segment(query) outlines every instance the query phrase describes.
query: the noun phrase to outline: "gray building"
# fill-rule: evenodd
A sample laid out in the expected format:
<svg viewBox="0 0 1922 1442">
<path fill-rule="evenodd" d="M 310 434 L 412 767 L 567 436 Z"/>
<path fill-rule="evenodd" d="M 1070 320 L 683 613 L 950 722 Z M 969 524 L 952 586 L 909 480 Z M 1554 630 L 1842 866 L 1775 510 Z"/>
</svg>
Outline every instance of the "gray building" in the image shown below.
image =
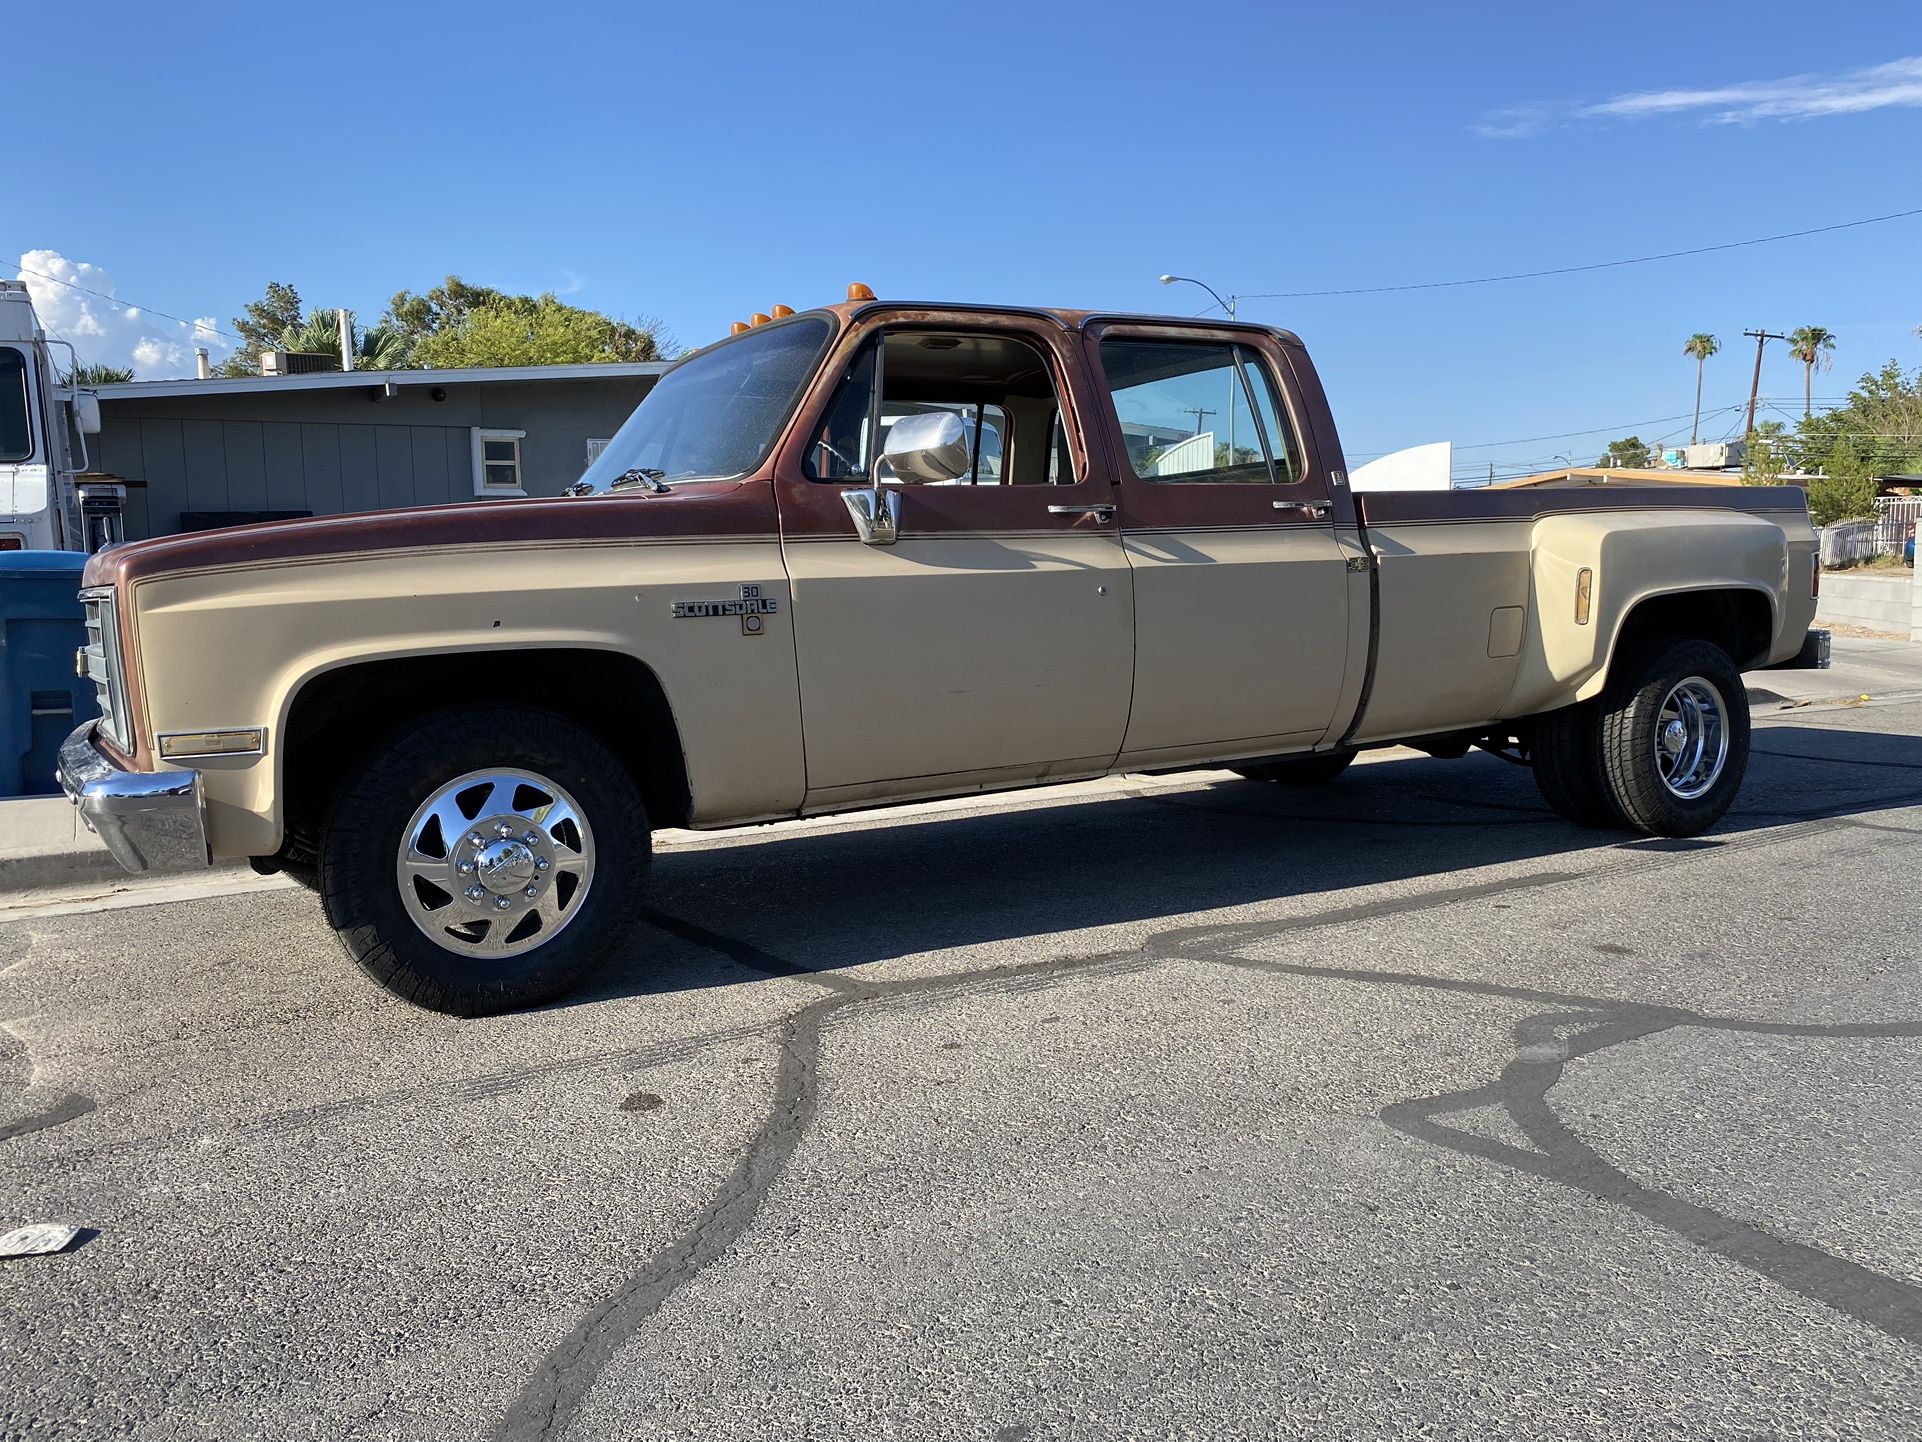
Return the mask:
<svg viewBox="0 0 1922 1442">
<path fill-rule="evenodd" d="M 136 539 L 251 520 L 524 495 L 555 495 L 576 479 L 667 367 L 663 362 L 432 371 L 356 372 L 125 383 L 98 387 L 103 430 L 90 440 L 92 468 L 129 482 L 124 534 Z"/>
</svg>

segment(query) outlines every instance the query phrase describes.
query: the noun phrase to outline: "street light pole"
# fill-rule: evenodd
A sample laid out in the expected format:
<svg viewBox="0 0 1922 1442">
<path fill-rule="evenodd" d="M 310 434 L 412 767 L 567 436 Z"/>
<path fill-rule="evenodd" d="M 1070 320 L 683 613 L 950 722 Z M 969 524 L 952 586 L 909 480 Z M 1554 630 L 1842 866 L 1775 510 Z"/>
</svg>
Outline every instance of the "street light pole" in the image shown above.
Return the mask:
<svg viewBox="0 0 1922 1442">
<path fill-rule="evenodd" d="M 1194 278 L 1169 274 L 1164 274 L 1159 277 L 1161 284 L 1187 283 L 1194 284 L 1207 291 L 1226 312 L 1231 321 L 1237 320 L 1237 296 L 1231 295 L 1225 299 L 1211 287 L 1204 282 Z"/>
<path fill-rule="evenodd" d="M 1237 297 L 1232 294 L 1225 299 L 1209 285 L 1198 279 L 1170 274 L 1163 274 L 1158 278 L 1162 284 L 1188 283 L 1196 285 L 1209 293 L 1226 312 L 1231 322 L 1237 321 Z M 1229 384 L 1230 388 L 1228 400 L 1228 446 L 1227 465 L 1232 467 L 1235 462 L 1234 403 L 1236 388 L 1240 383 L 1236 373 L 1231 371 Z"/>
</svg>

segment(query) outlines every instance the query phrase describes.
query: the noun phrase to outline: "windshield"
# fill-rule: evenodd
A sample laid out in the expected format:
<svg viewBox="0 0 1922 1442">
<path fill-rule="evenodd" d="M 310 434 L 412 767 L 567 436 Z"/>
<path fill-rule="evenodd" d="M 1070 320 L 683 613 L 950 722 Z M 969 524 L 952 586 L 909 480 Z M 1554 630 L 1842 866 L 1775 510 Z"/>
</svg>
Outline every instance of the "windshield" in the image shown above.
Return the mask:
<svg viewBox="0 0 1922 1442">
<path fill-rule="evenodd" d="M 755 469 L 766 458 L 833 332 L 827 317 L 811 315 L 755 329 L 690 358 L 664 374 L 581 479 L 601 490 L 633 469 L 658 472 L 663 481 L 734 478 Z"/>
</svg>

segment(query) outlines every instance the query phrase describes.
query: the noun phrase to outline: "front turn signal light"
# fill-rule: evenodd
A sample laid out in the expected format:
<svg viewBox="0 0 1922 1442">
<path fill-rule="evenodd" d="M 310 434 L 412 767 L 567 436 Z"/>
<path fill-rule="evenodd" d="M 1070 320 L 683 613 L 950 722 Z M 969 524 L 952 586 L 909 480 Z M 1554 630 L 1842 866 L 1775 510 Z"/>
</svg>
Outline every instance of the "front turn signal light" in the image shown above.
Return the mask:
<svg viewBox="0 0 1922 1442">
<path fill-rule="evenodd" d="M 230 730 L 162 734 L 158 739 L 159 754 L 165 759 L 180 759 L 201 757 L 255 755 L 264 753 L 264 732 L 260 727 Z"/>
<path fill-rule="evenodd" d="M 1575 602 L 1575 622 L 1579 625 L 1588 625 L 1590 617 L 1592 590 L 1592 569 L 1583 568 L 1578 572 Z"/>
</svg>

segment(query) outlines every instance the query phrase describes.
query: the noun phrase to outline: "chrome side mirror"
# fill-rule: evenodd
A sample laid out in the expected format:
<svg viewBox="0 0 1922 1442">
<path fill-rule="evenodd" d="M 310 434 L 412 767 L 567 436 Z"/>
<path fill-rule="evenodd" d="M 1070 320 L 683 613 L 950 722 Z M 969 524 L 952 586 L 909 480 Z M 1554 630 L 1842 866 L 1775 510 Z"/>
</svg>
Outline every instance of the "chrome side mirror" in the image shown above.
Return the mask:
<svg viewBox="0 0 1922 1442">
<path fill-rule="evenodd" d="M 903 416 L 890 426 L 880 460 L 891 468 L 897 480 L 909 484 L 956 480 L 968 474 L 972 465 L 966 425 L 954 412 L 943 411 Z M 901 492 L 882 488 L 876 475 L 869 486 L 841 493 L 861 541 L 870 545 L 892 545 L 898 540 Z"/>
<path fill-rule="evenodd" d="M 972 464 L 966 427 L 959 416 L 949 410 L 902 416 L 890 427 L 882 455 L 898 479 L 907 483 L 948 482 L 968 475 Z"/>
</svg>

